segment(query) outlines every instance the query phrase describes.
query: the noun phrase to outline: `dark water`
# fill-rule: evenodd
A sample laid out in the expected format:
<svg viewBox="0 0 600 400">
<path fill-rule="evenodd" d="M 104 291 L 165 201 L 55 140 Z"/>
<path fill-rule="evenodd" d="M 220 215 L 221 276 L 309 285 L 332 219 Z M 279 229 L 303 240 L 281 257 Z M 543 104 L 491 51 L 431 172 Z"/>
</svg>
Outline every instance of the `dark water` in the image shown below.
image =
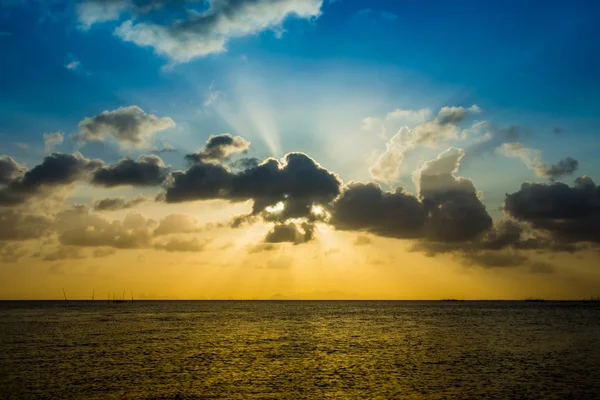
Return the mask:
<svg viewBox="0 0 600 400">
<path fill-rule="evenodd" d="M 450 302 L 138 302 L 131 304 L 110 304 L 96 302 L 0 302 L 0 399 L 84 399 L 88 398 L 177 399 L 482 399 L 600 399 L 600 307 L 599 303 Z"/>
</svg>

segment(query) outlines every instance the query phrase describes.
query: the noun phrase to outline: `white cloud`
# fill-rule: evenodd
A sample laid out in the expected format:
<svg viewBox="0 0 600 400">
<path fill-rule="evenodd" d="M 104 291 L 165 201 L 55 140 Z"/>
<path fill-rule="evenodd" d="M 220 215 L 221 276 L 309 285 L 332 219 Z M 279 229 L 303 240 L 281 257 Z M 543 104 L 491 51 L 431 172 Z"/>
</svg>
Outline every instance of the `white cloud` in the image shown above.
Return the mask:
<svg viewBox="0 0 600 400">
<path fill-rule="evenodd" d="M 80 134 L 75 135 L 74 139 L 84 143 L 92 141 L 102 141 L 108 138 L 112 138 L 116 140 L 123 149 L 129 146 L 142 147 L 149 145 L 149 139 L 152 135 L 160 131 L 176 126 L 175 122 L 169 117 L 164 117 L 160 118 L 155 115 L 146 113 L 140 108 L 136 106 L 129 106 L 110 111 L 105 111 L 100 114 L 90 118 L 86 118 L 79 123 Z"/>
<path fill-rule="evenodd" d="M 256 34 L 269 29 L 278 32 L 282 32 L 282 25 L 285 19 L 290 16 L 307 19 L 319 16 L 323 0 L 239 0 L 234 2 L 225 0 L 211 0 L 209 9 L 200 13 L 189 13 L 188 19 L 175 21 L 167 25 L 160 25 L 153 22 L 135 22 L 131 20 L 125 21 L 115 30 L 115 34 L 123 40 L 142 46 L 152 47 L 157 54 L 169 57 L 174 64 L 187 62 L 195 58 L 226 51 L 226 45 L 232 39 Z"/>
<path fill-rule="evenodd" d="M 459 139 L 461 129 L 458 125 L 468 117 L 481 111 L 478 106 L 474 105 L 468 108 L 460 107 L 442 107 L 435 119 L 428 121 L 423 121 L 431 116 L 431 110 L 425 109 L 416 111 L 399 109 L 386 115 L 385 121 L 397 120 L 409 123 L 416 124 L 412 129 L 407 126 L 402 127 L 386 144 L 386 151 L 379 156 L 369 170 L 373 178 L 385 182 L 395 182 L 398 178 L 398 169 L 408 151 L 420 146 L 434 148 L 444 141 L 452 139 Z M 373 124 L 369 119 L 368 124 Z"/>
<path fill-rule="evenodd" d="M 49 133 L 43 134 L 44 146 L 44 151 L 45 153 L 49 153 L 53 151 L 54 147 L 63 143 L 64 139 L 64 138 L 63 134 L 59 132 L 54 132 L 56 133 Z"/>
</svg>

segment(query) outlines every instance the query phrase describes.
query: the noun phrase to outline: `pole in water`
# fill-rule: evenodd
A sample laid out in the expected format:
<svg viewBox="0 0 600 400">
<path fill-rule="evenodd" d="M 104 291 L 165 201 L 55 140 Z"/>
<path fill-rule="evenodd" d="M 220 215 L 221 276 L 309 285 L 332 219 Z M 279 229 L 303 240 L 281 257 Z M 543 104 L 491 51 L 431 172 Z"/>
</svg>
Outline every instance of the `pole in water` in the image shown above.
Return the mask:
<svg viewBox="0 0 600 400">
<path fill-rule="evenodd" d="M 67 301 L 67 298 L 64 288 L 62 288 L 63 293 L 64 297 L 64 300 Z"/>
<path fill-rule="evenodd" d="M 93 289 L 92 300 L 93 302 L 95 294 L 95 289 Z"/>
</svg>

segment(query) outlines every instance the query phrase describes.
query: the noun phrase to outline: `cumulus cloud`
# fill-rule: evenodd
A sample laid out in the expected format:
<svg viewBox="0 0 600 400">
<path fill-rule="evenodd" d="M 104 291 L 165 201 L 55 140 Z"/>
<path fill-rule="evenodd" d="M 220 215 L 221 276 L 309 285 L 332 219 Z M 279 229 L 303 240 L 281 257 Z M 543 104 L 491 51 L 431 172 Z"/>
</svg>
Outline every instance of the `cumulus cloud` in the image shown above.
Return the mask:
<svg viewBox="0 0 600 400">
<path fill-rule="evenodd" d="M 170 117 L 164 117 L 160 118 L 155 115 L 146 113 L 137 106 L 129 106 L 127 107 L 122 107 L 112 111 L 105 111 L 100 114 L 90 118 L 86 118 L 79 123 L 80 134 L 74 135 L 74 139 L 82 143 L 97 141 L 103 141 L 109 138 L 116 140 L 123 149 L 130 146 L 141 147 L 147 146 L 151 136 L 158 132 L 176 126 L 175 122 Z"/>
<path fill-rule="evenodd" d="M 516 219 L 530 223 L 534 227 L 548 232 L 561 241 L 574 242 L 600 242 L 600 232 L 598 228 L 600 221 L 600 189 L 591 178 L 585 176 L 576 179 L 575 184 L 571 187 L 563 183 L 553 183 L 549 184 L 537 183 L 523 183 L 519 191 L 506 195 L 504 206 L 505 210 Z"/>
<path fill-rule="evenodd" d="M 281 243 L 288 242 L 298 244 L 307 242 L 313 239 L 314 235 L 314 225 L 309 223 L 303 223 L 299 225 L 290 221 L 289 223 L 277 224 L 269 231 L 264 239 L 265 243 Z"/>
<path fill-rule="evenodd" d="M 547 164 L 542 161 L 541 152 L 537 150 L 525 147 L 520 142 L 514 142 L 510 143 L 504 143 L 500 148 L 504 155 L 520 158 L 527 167 L 533 171 L 537 176 L 547 178 L 553 180 L 562 176 L 571 174 L 575 172 L 579 165 L 578 161 L 570 157 L 568 157 L 560 161 L 556 164 L 548 166 Z"/>
<path fill-rule="evenodd" d="M 151 21 L 129 20 L 124 22 L 115 30 L 115 34 L 123 40 L 134 43 L 140 46 L 152 47 L 156 53 L 166 56 L 174 63 L 187 62 L 195 58 L 226 51 L 227 43 L 232 39 L 256 34 L 265 30 L 282 31 L 282 25 L 285 19 L 291 16 L 306 19 L 317 17 L 320 13 L 323 0 L 209 0 L 209 8 L 201 12 L 188 12 L 186 19 L 179 19 L 166 24 L 159 24 Z M 127 8 L 115 6 L 103 13 L 113 20 Z M 95 22 L 88 11 L 80 14 L 80 21 L 90 24 Z"/>
<path fill-rule="evenodd" d="M 173 234 L 178 234 L 193 233 L 201 231 L 202 228 L 196 218 L 185 214 L 171 214 L 160 220 L 158 227 L 153 232 L 155 236 L 159 236 Z"/>
<path fill-rule="evenodd" d="M 42 163 L 29 170 L 22 176 L 11 181 L 10 183 L 0 190 L 0 205 L 14 205 L 22 203 L 29 199 L 30 197 L 40 193 L 46 189 L 56 188 L 71 184 L 80 179 L 84 179 L 94 171 L 103 166 L 103 162 L 99 160 L 88 159 L 84 157 L 79 153 L 68 154 L 60 153 L 53 153 L 43 159 Z"/>
<path fill-rule="evenodd" d="M 44 145 L 44 151 L 45 153 L 49 153 L 53 151 L 54 147 L 63 143 L 64 139 L 64 138 L 63 134 L 59 132 L 54 132 L 56 133 L 46 133 L 43 135 Z"/>
<path fill-rule="evenodd" d="M 53 228 L 58 235 L 59 242 L 63 245 L 86 247 L 111 247 L 124 249 L 149 247 L 151 242 L 153 222 L 139 213 L 128 214 L 122 221 L 108 219 L 100 214 L 92 213 L 88 207 L 82 206 L 76 206 L 68 210 L 58 213 Z"/>
<path fill-rule="evenodd" d="M 220 162 L 228 159 L 233 155 L 237 153 L 242 153 L 248 150 L 251 143 L 239 136 L 235 136 L 235 137 L 228 133 L 218 135 L 210 136 L 206 143 L 205 147 L 200 152 L 186 155 L 185 157 L 190 163 L 205 162 L 209 162 L 213 161 Z"/>
<path fill-rule="evenodd" d="M 163 160 L 159 157 L 155 155 L 144 155 L 139 157 L 137 161 L 127 158 L 121 160 L 116 164 L 103 167 L 95 171 L 92 181 L 96 185 L 107 187 L 113 187 L 126 185 L 139 186 L 156 186 L 162 184 L 168 173 L 169 168 L 165 166 Z"/>
<path fill-rule="evenodd" d="M 280 161 L 271 158 L 256 166 L 233 174 L 228 168 L 220 164 L 199 162 L 193 165 L 186 171 L 176 171 L 171 173 L 166 182 L 166 189 L 163 195 L 165 201 L 173 203 L 202 199 L 223 199 L 233 201 L 254 200 L 253 215 L 257 214 L 280 203 L 284 206 L 279 215 L 282 219 L 310 217 L 313 204 L 328 204 L 339 194 L 341 183 L 337 176 L 319 165 L 313 159 L 302 153 L 289 153 Z"/>
<path fill-rule="evenodd" d="M 460 241 L 469 239 L 490 228 L 492 224 L 492 220 L 481 201 L 471 180 L 455 176 L 465 152 L 461 149 L 451 148 L 441 153 L 435 160 L 427 161 L 416 174 L 419 193 L 428 212 L 429 216 L 425 229 L 427 236 L 434 240 L 447 241 Z"/>
<path fill-rule="evenodd" d="M 473 239 L 491 227 L 492 220 L 481 201 L 471 180 L 455 176 L 458 169 L 460 160 L 464 153 L 461 149 L 450 148 L 433 160 L 426 162 L 416 174 L 419 197 L 415 196 L 399 188 L 394 192 L 385 192 L 375 183 L 352 183 L 346 186 L 339 197 L 335 200 L 331 208 L 332 215 L 330 223 L 338 229 L 366 231 L 377 235 L 402 238 L 424 238 L 436 242 L 460 242 Z"/>
<path fill-rule="evenodd" d="M 397 180 L 398 176 L 398 169 L 408 151 L 420 146 L 431 147 L 435 147 L 444 141 L 458 138 L 461 131 L 458 125 L 462 123 L 469 117 L 480 112 L 479 106 L 474 105 L 468 108 L 460 107 L 442 107 L 434 119 L 417 125 L 412 128 L 407 127 L 403 127 L 390 139 L 386 145 L 386 151 L 381 154 L 369 169 L 372 177 L 383 182 L 392 182 Z"/>
<path fill-rule="evenodd" d="M 123 197 L 113 197 L 105 198 L 95 201 L 93 207 L 94 211 L 114 211 L 133 208 L 140 204 L 151 200 L 150 198 L 142 195 L 137 195 L 128 200 Z"/>
<path fill-rule="evenodd" d="M 24 174 L 27 168 L 17 163 L 14 159 L 7 155 L 0 155 L 0 185 L 4 185 L 9 183 Z"/>
<path fill-rule="evenodd" d="M 45 234 L 50 228 L 53 220 L 47 216 L 28 213 L 21 211 L 17 211 L 10 209 L 0 209 L 0 241 L 19 241 L 39 238 Z"/>
<path fill-rule="evenodd" d="M 374 183 L 350 183 L 344 189 L 339 197 L 333 202 L 331 224 L 341 230 L 367 231 L 377 235 L 402 238 L 411 238 L 420 237 L 426 220 L 426 213 L 423 204 L 414 196 L 400 188 L 393 192 L 384 192 L 380 186 Z"/>
</svg>

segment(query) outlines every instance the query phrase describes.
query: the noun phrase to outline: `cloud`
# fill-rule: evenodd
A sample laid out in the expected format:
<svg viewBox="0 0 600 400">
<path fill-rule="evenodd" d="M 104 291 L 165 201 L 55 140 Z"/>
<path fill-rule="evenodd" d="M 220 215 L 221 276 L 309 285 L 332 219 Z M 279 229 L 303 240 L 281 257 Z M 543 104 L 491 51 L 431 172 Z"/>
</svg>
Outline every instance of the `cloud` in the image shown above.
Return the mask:
<svg viewBox="0 0 600 400">
<path fill-rule="evenodd" d="M 38 215 L 10 209 L 0 209 L 0 241 L 19 241 L 40 238 L 50 229 L 52 222 L 50 217 L 43 215 Z"/>
<path fill-rule="evenodd" d="M 131 3 L 127 0 L 91 0 L 78 3 L 76 9 L 81 29 L 89 29 L 93 24 L 116 20 L 120 17 L 120 14 L 126 10 Z"/>
<path fill-rule="evenodd" d="M 173 234 L 178 234 L 193 233 L 201 231 L 202 228 L 196 218 L 185 214 L 171 214 L 160 220 L 158 227 L 153 232 L 154 236 L 159 236 Z"/>
<path fill-rule="evenodd" d="M 555 179 L 562 176 L 567 175 L 571 175 L 578 169 L 579 163 L 578 161 L 570 157 L 566 157 L 565 159 L 561 160 L 557 163 L 549 166 L 546 170 L 546 176 L 551 179 Z"/>
<path fill-rule="evenodd" d="M 234 137 L 228 133 L 218 135 L 209 137 L 203 150 L 197 153 L 189 154 L 184 157 L 191 163 L 216 161 L 219 162 L 229 159 L 233 154 L 246 152 L 250 146 L 251 143 L 239 136 Z"/>
<path fill-rule="evenodd" d="M 519 191 L 506 195 L 504 208 L 508 214 L 519 220 L 530 223 L 533 227 L 550 233 L 557 240 L 569 242 L 589 242 L 600 243 L 600 235 L 600 189 L 591 178 L 584 176 L 575 180 L 575 184 L 571 187 L 563 183 L 553 183 L 549 184 L 537 183 L 523 183 Z"/>
<path fill-rule="evenodd" d="M 111 247 L 125 249 L 150 247 L 151 242 L 153 222 L 139 213 L 130 213 L 121 221 L 108 219 L 98 214 L 90 212 L 89 208 L 85 206 L 76 206 L 68 210 L 58 213 L 53 228 L 57 233 L 59 241 L 62 245 L 86 247 Z"/>
<path fill-rule="evenodd" d="M 132 208 L 136 207 L 138 205 L 151 200 L 150 198 L 142 195 L 137 195 L 128 200 L 123 197 L 113 197 L 105 198 L 98 200 L 94 202 L 93 209 L 96 211 L 114 211 Z"/>
<path fill-rule="evenodd" d="M 229 164 L 231 168 L 243 170 L 251 169 L 256 168 L 260 164 L 260 160 L 256 158 L 252 157 L 253 158 L 241 158 Z"/>
<path fill-rule="evenodd" d="M 63 134 L 59 132 L 54 132 L 56 133 L 47 133 L 43 134 L 44 146 L 44 151 L 45 153 L 49 153 L 53 151 L 54 147 L 63 143 L 64 139 L 64 138 Z"/>
<path fill-rule="evenodd" d="M 79 7 L 79 20 L 84 28 L 89 28 L 93 23 L 118 19 L 122 12 L 127 11 L 135 15 L 135 19 L 125 21 L 115 29 L 115 34 L 123 40 L 134 43 L 139 46 L 152 47 L 157 54 L 166 56 L 174 63 L 182 63 L 210 54 L 225 52 L 229 41 L 233 39 L 257 34 L 266 30 L 272 30 L 279 34 L 283 31 L 283 22 L 290 16 L 305 19 L 319 17 L 323 0 L 209 0 L 209 8 L 201 12 L 192 11 L 187 13 L 186 18 L 159 24 L 142 17 L 145 10 L 138 7 L 132 7 L 132 2 L 113 1 L 103 9 L 98 9 L 98 1 L 92 1 L 90 6 Z M 167 2 L 157 1 L 154 5 L 159 6 Z"/>
<path fill-rule="evenodd" d="M 332 205 L 332 215 L 330 223 L 337 229 L 370 232 L 377 235 L 390 237 L 407 238 L 420 237 L 426 220 L 426 214 L 423 204 L 414 196 L 399 188 L 394 192 L 384 192 L 376 183 L 349 183 Z"/>
<path fill-rule="evenodd" d="M 24 257 L 28 253 L 20 244 L 16 243 L 8 243 L 0 241 L 0 262 L 5 263 L 14 263 L 18 262 L 20 258 Z"/>
<path fill-rule="evenodd" d="M 277 224 L 269 231 L 264 239 L 265 243 L 279 243 L 290 242 L 295 244 L 299 244 L 307 242 L 313 239 L 314 235 L 314 224 L 304 223 L 298 225 L 290 221 L 289 223 Z"/>
<path fill-rule="evenodd" d="M 46 254 L 43 258 L 43 261 L 56 261 L 70 259 L 81 259 L 85 258 L 85 257 L 81 248 L 69 246 L 60 246 L 50 253 Z"/>
<path fill-rule="evenodd" d="M 506 155 L 520 158 L 527 167 L 533 171 L 537 176 L 547 178 L 553 180 L 565 175 L 570 175 L 576 171 L 579 165 L 578 161 L 570 157 L 564 159 L 553 165 L 548 166 L 541 160 L 541 152 L 537 150 L 525 147 L 521 143 L 515 142 L 510 143 L 504 143 L 500 148 L 502 152 Z"/>
<path fill-rule="evenodd" d="M 480 113 L 480 108 L 475 105 L 468 108 L 460 107 L 442 107 L 435 118 L 433 120 L 424 122 L 417 125 L 412 128 L 407 127 L 403 127 L 390 139 L 386 145 L 386 151 L 381 154 L 369 170 L 372 177 L 380 181 L 387 182 L 393 182 L 397 180 L 398 176 L 398 169 L 408 151 L 420 146 L 431 147 L 435 147 L 444 141 L 458 138 L 460 131 L 458 125 L 465 121 L 468 117 Z M 403 111 L 400 115 L 407 113 L 403 110 L 398 110 L 396 112 Z M 428 115 L 421 110 L 420 115 Z"/>
<path fill-rule="evenodd" d="M 464 155 L 463 149 L 450 148 L 443 152 L 434 160 L 426 162 L 416 174 L 417 184 L 420 196 L 429 215 L 425 228 L 427 236 L 433 240 L 448 241 L 463 241 L 474 237 L 492 226 L 492 220 L 481 201 L 471 180 L 453 175 L 458 171 L 461 159 Z"/>
<path fill-rule="evenodd" d="M 14 159 L 7 155 L 0 155 L 0 185 L 5 185 L 11 182 L 24 174 L 27 168 L 17 163 Z"/>
<path fill-rule="evenodd" d="M 0 189 L 0 205 L 13 205 L 20 204 L 26 201 L 31 197 L 39 194 L 46 189 L 56 188 L 71 184 L 80 179 L 84 179 L 94 171 L 103 166 L 103 162 L 99 160 L 88 159 L 84 157 L 79 153 L 68 154 L 60 153 L 54 153 L 43 158 L 42 163 L 29 170 L 22 176 L 12 181 L 2 189 Z"/>
<path fill-rule="evenodd" d="M 353 243 L 355 246 L 359 246 L 371 244 L 372 241 L 371 240 L 368 236 L 363 235 L 359 235 L 354 241 Z"/>
<path fill-rule="evenodd" d="M 92 253 L 93 257 L 96 258 L 101 258 L 106 257 L 112 255 L 116 253 L 116 250 L 113 248 L 96 248 Z"/>
<path fill-rule="evenodd" d="M 151 152 L 154 154 L 173 153 L 175 153 L 179 151 L 174 147 L 168 144 L 165 144 L 162 148 L 154 147 Z"/>
<path fill-rule="evenodd" d="M 100 114 L 90 118 L 86 118 L 79 123 L 79 127 L 80 133 L 72 137 L 76 140 L 82 143 L 97 141 L 103 141 L 109 138 L 116 140 L 123 149 L 130 146 L 141 147 L 147 146 L 151 136 L 160 131 L 168 129 L 177 125 L 171 118 L 167 117 L 160 118 L 155 115 L 146 113 L 140 108 L 136 106 L 129 106 L 127 107 L 122 107 L 112 111 L 105 111 Z"/>
<path fill-rule="evenodd" d="M 280 203 L 284 205 L 279 215 L 280 219 L 310 217 L 313 204 L 328 204 L 340 193 L 341 182 L 337 176 L 319 165 L 313 159 L 302 153 L 289 153 L 280 161 L 270 158 L 255 167 L 246 169 L 234 174 L 226 167 L 220 164 L 200 162 L 193 165 L 186 171 L 173 171 L 166 181 L 166 189 L 163 195 L 164 200 L 171 203 L 203 199 L 223 199 L 233 201 L 254 200 L 252 215 L 256 215 Z"/>
<path fill-rule="evenodd" d="M 139 186 L 156 186 L 162 184 L 168 174 L 169 168 L 165 166 L 163 160 L 159 157 L 155 155 L 144 155 L 139 157 L 137 161 L 127 158 L 121 160 L 116 164 L 103 167 L 95 171 L 93 176 L 92 183 L 100 186 L 109 187 L 113 187 L 126 185 Z"/>
<path fill-rule="evenodd" d="M 204 249 L 204 245 L 200 243 L 198 239 L 194 238 L 186 240 L 185 239 L 173 238 L 164 243 L 155 243 L 154 246 L 155 249 L 162 250 L 169 252 L 199 252 Z"/>
</svg>

